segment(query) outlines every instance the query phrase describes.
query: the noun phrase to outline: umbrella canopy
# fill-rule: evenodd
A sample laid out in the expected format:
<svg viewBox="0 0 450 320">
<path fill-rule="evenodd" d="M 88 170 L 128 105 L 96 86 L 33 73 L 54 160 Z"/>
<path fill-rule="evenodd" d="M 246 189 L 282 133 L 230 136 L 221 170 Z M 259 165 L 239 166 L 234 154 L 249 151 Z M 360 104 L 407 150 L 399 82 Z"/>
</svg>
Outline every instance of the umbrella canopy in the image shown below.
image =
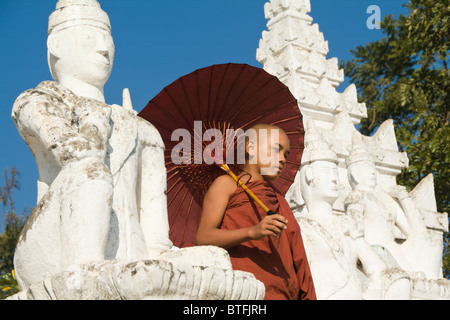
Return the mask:
<svg viewBox="0 0 450 320">
<path fill-rule="evenodd" d="M 208 153 L 218 162 L 223 161 L 239 173 L 242 167 L 238 162 L 238 149 L 245 142 L 241 138 L 245 131 L 255 125 L 261 123 L 276 125 L 286 132 L 290 141 L 291 151 L 281 176 L 273 182 L 274 187 L 284 195 L 294 180 L 297 171 L 301 161 L 304 132 L 302 118 L 296 100 L 285 85 L 262 69 L 243 64 L 229 63 L 202 68 L 180 78 L 165 88 L 138 114 L 154 125 L 159 132 L 165 144 L 165 160 L 167 172 L 167 197 L 170 232 L 169 236 L 175 246 L 182 247 L 195 245 L 195 236 L 200 217 L 204 195 L 215 178 L 226 173 L 217 165 L 210 163 L 211 159 L 205 159 L 203 151 L 220 137 L 212 129 L 218 129 L 221 133 L 223 150 L 222 154 Z M 232 158 L 234 163 L 229 163 Z"/>
</svg>

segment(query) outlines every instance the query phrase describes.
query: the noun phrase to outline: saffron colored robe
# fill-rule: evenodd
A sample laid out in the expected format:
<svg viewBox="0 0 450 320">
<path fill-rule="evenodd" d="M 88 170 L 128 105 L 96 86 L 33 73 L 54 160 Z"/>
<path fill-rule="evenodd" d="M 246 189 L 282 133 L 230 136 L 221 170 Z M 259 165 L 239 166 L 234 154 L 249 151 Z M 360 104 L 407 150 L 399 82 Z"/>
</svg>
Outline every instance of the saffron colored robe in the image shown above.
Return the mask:
<svg viewBox="0 0 450 320">
<path fill-rule="evenodd" d="M 279 214 L 283 215 L 288 221 L 287 227 L 278 238 L 270 236 L 257 240 L 247 241 L 228 249 L 233 269 L 253 273 L 257 279 L 264 283 L 266 289 L 265 300 L 316 300 L 316 295 L 313 280 L 307 259 L 299 226 L 285 198 L 271 187 L 270 183 L 265 181 L 255 181 L 247 184 L 248 188 L 270 209 Z M 231 230 L 252 227 L 260 222 L 266 215 L 265 211 L 239 187 L 230 198 L 220 229 Z"/>
</svg>

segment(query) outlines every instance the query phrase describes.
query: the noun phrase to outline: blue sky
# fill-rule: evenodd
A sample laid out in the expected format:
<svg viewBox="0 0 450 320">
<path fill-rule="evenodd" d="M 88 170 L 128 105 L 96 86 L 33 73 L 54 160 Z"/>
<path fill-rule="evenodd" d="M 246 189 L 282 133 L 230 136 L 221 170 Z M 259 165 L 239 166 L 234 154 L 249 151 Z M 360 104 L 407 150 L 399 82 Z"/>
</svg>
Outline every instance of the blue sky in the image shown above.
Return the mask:
<svg viewBox="0 0 450 320">
<path fill-rule="evenodd" d="M 116 51 L 113 71 L 105 89 L 106 102 L 121 104 L 122 88 L 129 88 L 134 108 L 139 111 L 166 86 L 181 76 L 202 67 L 226 62 L 245 63 L 258 67 L 262 67 L 256 59 L 256 50 L 263 30 L 267 30 L 264 9 L 265 0 L 100 0 L 101 7 L 108 13 L 111 20 Z M 26 207 L 35 207 L 38 173 L 32 154 L 18 133 L 11 118 L 11 108 L 18 95 L 29 88 L 34 88 L 42 81 L 51 79 L 46 56 L 46 45 L 48 17 L 55 7 L 57 0 L 0 0 L 0 173 L 14 165 L 21 173 L 21 189 L 15 193 L 16 205 L 19 212 Z M 311 0 L 311 16 L 330 45 L 327 58 L 337 57 L 339 61 L 351 59 L 350 51 L 360 45 L 379 39 L 383 36 L 381 30 L 367 29 L 366 22 L 370 15 L 365 12 L 370 5 L 376 5 L 382 10 L 380 15 L 406 13 L 406 9 L 402 6 L 407 0 Z M 347 79 L 337 90 L 342 92 L 349 83 Z M 0 174 L 0 186 L 3 186 L 3 174 Z"/>
</svg>

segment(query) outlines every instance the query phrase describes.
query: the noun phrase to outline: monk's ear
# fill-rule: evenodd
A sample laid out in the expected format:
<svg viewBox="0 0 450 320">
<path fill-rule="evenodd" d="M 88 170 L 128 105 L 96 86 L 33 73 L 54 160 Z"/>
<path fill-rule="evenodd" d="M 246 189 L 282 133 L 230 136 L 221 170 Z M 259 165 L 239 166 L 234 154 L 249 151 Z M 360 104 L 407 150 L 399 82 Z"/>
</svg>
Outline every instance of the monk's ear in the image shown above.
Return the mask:
<svg viewBox="0 0 450 320">
<path fill-rule="evenodd" d="M 59 36 L 58 38 L 57 35 L 53 34 L 51 34 L 48 36 L 47 43 L 48 52 L 52 55 L 58 59 L 61 57 L 61 52 L 59 40 Z"/>
<path fill-rule="evenodd" d="M 256 154 L 256 145 L 254 140 L 250 139 L 249 139 L 246 144 L 246 151 L 250 157 L 254 157 Z"/>
</svg>

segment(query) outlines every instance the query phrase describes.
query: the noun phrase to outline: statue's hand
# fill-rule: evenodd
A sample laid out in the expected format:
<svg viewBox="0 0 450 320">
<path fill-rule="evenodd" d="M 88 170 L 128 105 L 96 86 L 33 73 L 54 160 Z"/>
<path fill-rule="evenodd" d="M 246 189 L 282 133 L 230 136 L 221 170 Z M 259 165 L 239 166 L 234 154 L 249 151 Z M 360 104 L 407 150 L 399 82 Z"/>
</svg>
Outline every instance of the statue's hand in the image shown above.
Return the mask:
<svg viewBox="0 0 450 320">
<path fill-rule="evenodd" d="M 396 186 L 392 186 L 388 191 L 389 194 L 393 197 L 398 199 L 399 200 L 403 200 L 410 197 L 410 196 L 407 190 L 406 191 L 406 187 L 398 185 L 394 185 Z"/>
<path fill-rule="evenodd" d="M 61 149 L 59 155 L 59 159 L 62 166 L 66 164 L 74 161 L 78 161 L 85 158 L 92 157 L 97 158 L 103 160 L 105 156 L 105 150 L 93 147 L 92 143 L 86 139 L 80 136 L 73 136 L 67 140 L 61 145 Z"/>
</svg>

